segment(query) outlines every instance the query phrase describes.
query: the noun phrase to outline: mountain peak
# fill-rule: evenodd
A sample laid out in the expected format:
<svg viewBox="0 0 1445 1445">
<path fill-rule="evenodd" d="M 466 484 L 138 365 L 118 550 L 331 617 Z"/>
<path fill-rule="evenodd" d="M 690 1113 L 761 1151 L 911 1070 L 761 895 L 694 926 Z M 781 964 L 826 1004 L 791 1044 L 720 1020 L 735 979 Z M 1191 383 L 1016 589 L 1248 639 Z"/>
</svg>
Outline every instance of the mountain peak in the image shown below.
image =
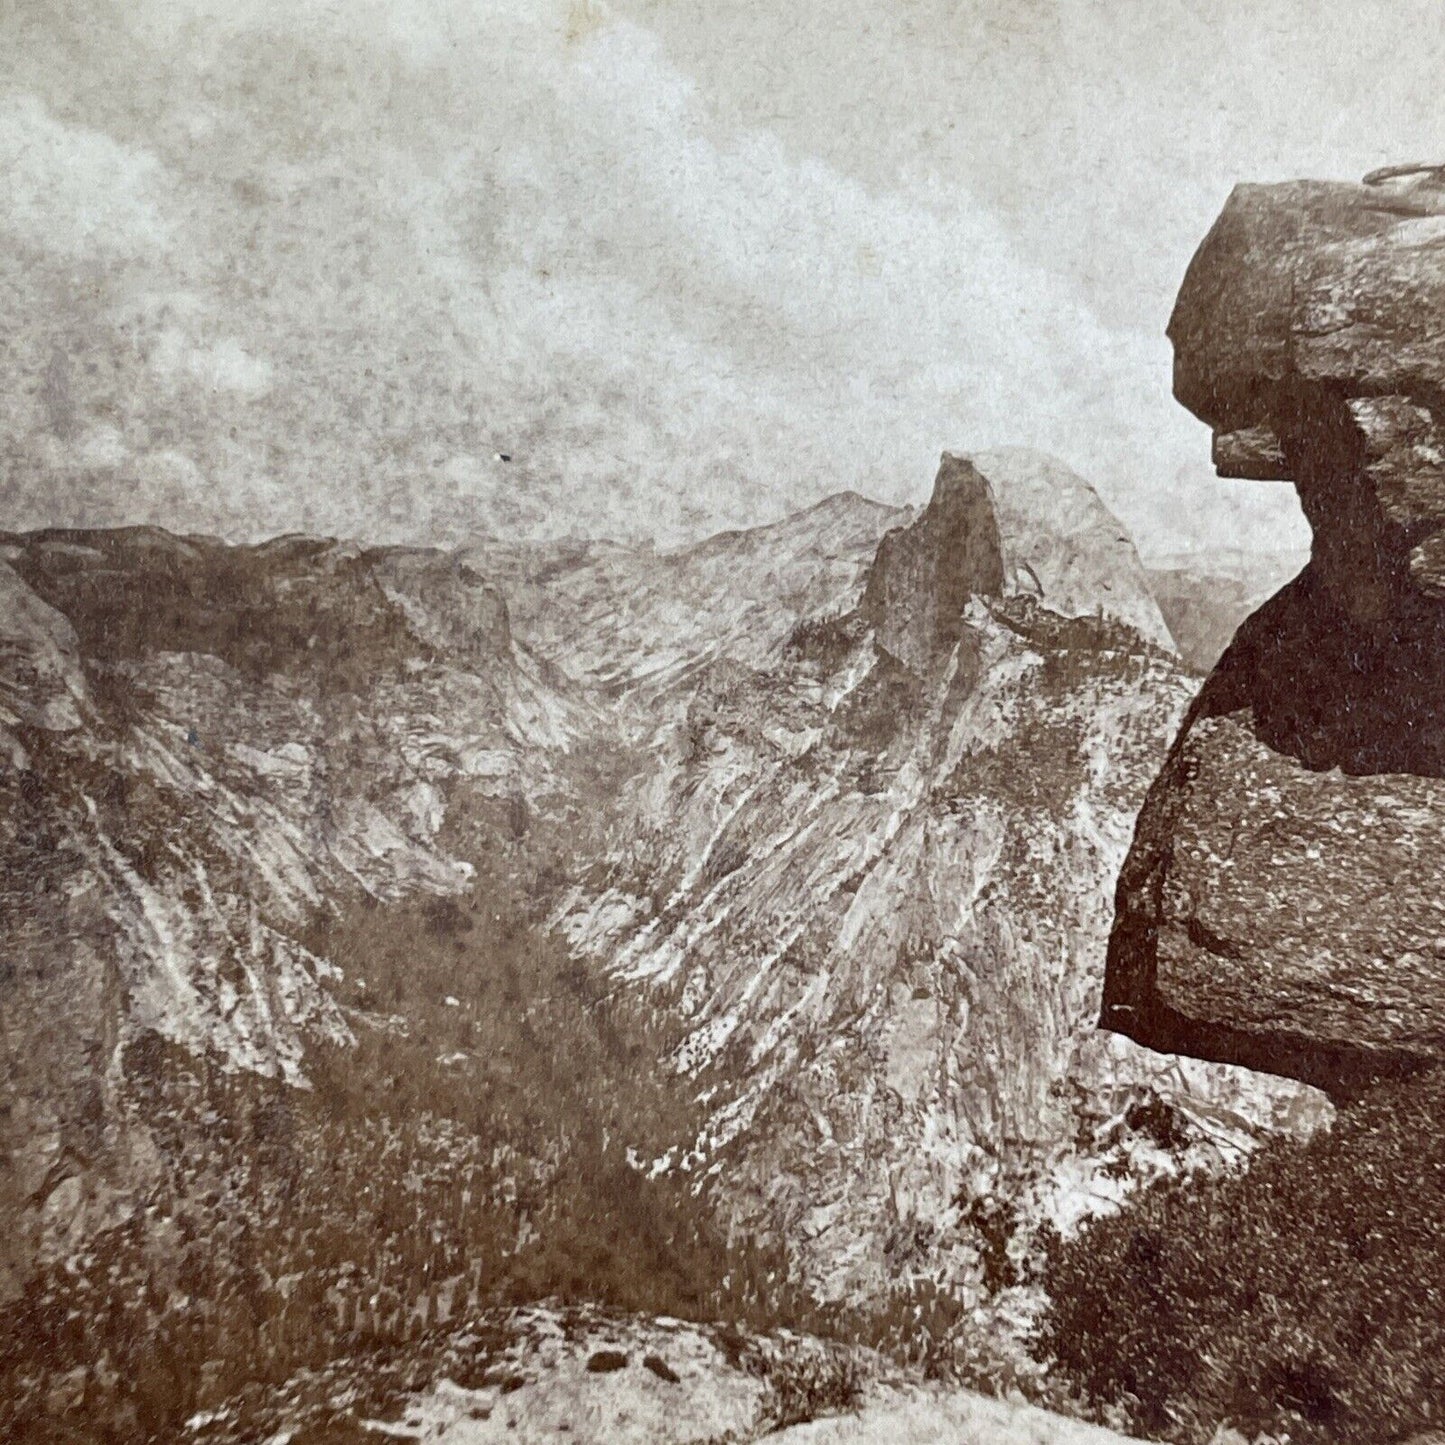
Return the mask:
<svg viewBox="0 0 1445 1445">
<path fill-rule="evenodd" d="M 861 614 L 875 628 L 879 645 L 910 667 L 923 672 L 957 642 L 962 633 L 965 610 L 971 595 L 1002 596 L 1005 584 L 1005 565 L 994 497 L 988 481 L 969 458 L 944 451 L 928 506 L 913 524 L 888 532 L 880 543 L 861 603 Z"/>
<path fill-rule="evenodd" d="M 1172 651 L 1175 646 L 1129 532 L 1089 482 L 1056 457 L 1025 447 L 1005 447 L 971 454 L 969 460 L 988 479 L 994 498 L 1010 589 L 1035 593 L 1045 607 L 1065 617 L 1099 613 L 1127 624 L 1148 641 Z"/>
<path fill-rule="evenodd" d="M 1047 609 L 1066 618 L 1099 614 L 1130 625 L 1145 640 L 1173 652 L 1175 647 L 1130 534 L 1091 485 L 1056 458 L 1027 448 L 1012 447 L 970 454 L 943 452 L 929 505 L 912 524 L 892 530 L 881 541 L 862 604 L 862 614 L 876 629 L 879 644 L 915 670 L 923 670 L 958 640 L 968 597 L 1032 593 Z"/>
</svg>

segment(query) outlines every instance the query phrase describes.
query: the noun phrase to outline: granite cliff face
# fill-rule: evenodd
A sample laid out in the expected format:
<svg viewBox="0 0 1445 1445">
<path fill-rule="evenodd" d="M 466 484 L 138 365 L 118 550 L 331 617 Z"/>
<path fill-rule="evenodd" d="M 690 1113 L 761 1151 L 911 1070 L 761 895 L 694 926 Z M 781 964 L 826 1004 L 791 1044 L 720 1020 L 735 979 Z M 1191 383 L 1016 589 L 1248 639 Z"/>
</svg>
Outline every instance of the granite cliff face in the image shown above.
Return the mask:
<svg viewBox="0 0 1445 1445">
<path fill-rule="evenodd" d="M 553 763 L 585 723 L 586 709 L 511 637 L 501 596 L 445 553 L 374 552 L 306 538 L 242 548 L 142 529 L 0 536 L 0 904 L 6 924 L 0 1032 L 7 1105 L 0 1117 L 0 1198 L 13 1225 L 0 1256 L 0 1293 L 33 1257 L 126 1217 L 159 1168 L 125 1063 L 128 1047 L 150 1034 L 231 1068 L 306 1086 L 305 1050 L 321 1040 L 349 1046 L 371 1013 L 344 1009 L 335 997 L 343 973 L 325 942 L 327 926 L 358 907 L 465 891 L 473 869 L 439 839 L 448 793 L 463 789 L 519 801 L 551 787 Z"/>
<path fill-rule="evenodd" d="M 965 1300 L 979 1297 L 979 1220 L 987 1218 L 1020 1256 L 1032 1227 L 1046 1217 L 1064 1226 L 1122 1197 L 1121 1178 L 1173 1165 L 1122 1123 L 1135 1107 L 1164 1100 L 1205 1159 L 1217 1140 L 1245 1142 L 1253 1128 L 1305 1119 L 1303 1094 L 1230 1071 L 1160 1057 L 1096 1034 L 1109 896 L 1145 786 L 1188 697 L 1176 658 L 1124 619 L 1138 616 L 1164 634 L 1146 590 L 1123 568 L 1111 575 L 1120 527 L 1082 480 L 1026 457 L 1031 477 L 1049 476 L 1050 507 L 1002 506 L 983 459 L 944 454 L 928 507 L 883 538 L 861 594 L 780 634 L 770 651 L 714 656 L 710 646 L 649 709 L 648 766 L 625 787 L 605 858 L 572 890 L 556 916 L 577 952 L 633 990 L 670 999 L 686 1034 L 665 1062 L 707 1101 L 705 1125 L 647 1166 L 692 1175 L 745 1230 L 785 1238 L 814 1290 L 829 1297 L 869 1298 L 907 1279 L 937 1279 Z M 1072 569 L 1076 582 L 1056 613 L 1049 588 Z M 1113 584 L 1090 593 L 1080 580 L 1092 574 Z"/>
<path fill-rule="evenodd" d="M 915 524 L 890 531 L 880 542 L 859 609 L 860 619 L 873 629 L 877 646 L 891 658 L 914 671 L 928 673 L 940 656 L 946 657 L 966 634 L 965 615 L 970 598 L 1000 598 L 1003 592 L 1005 576 L 1002 546 L 993 495 L 987 480 L 968 459 L 945 452 L 929 504 Z"/>
<path fill-rule="evenodd" d="M 1105 616 L 1124 623 L 1146 641 L 1172 652 L 1177 648 L 1131 536 L 1091 485 L 1054 457 L 1029 448 L 1007 446 L 972 454 L 971 461 L 987 479 L 993 496 L 1010 590 L 1033 596 L 1047 609 L 1064 617 Z"/>
<path fill-rule="evenodd" d="M 1445 1058 L 1445 913 L 1436 863 L 1445 833 L 1445 440 L 1439 429 L 1445 372 L 1445 192 L 1438 169 L 1376 174 L 1361 185 L 1303 183 L 1237 189 L 1191 265 L 1172 321 L 1176 396 L 1215 429 L 1214 459 L 1222 475 L 1293 480 L 1315 537 L 1306 570 L 1246 622 L 1206 682 L 1144 807 L 1118 892 L 1102 1022 L 1151 1046 L 1275 1070 L 1344 1094 L 1373 1078 Z"/>
</svg>

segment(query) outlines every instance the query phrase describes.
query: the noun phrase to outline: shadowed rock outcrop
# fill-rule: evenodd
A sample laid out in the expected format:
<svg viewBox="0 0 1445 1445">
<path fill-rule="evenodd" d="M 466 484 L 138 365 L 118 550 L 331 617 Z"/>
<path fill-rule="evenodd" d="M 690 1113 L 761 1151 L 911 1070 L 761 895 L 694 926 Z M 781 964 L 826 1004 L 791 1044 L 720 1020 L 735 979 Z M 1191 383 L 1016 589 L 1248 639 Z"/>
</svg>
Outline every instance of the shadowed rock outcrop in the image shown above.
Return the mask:
<svg viewBox="0 0 1445 1445">
<path fill-rule="evenodd" d="M 971 595 L 998 597 L 1004 592 L 1005 566 L 994 500 L 988 481 L 968 458 L 944 452 L 930 502 L 915 524 L 889 531 L 881 540 L 860 607 L 863 618 L 876 629 L 879 647 L 914 669 L 926 672 L 935 658 L 948 652 L 963 637 L 965 612 Z"/>
<path fill-rule="evenodd" d="M 1215 465 L 1222 475 L 1293 480 L 1315 537 L 1306 570 L 1247 620 L 1205 684 L 1144 807 L 1118 889 L 1102 1023 L 1153 1047 L 1289 1074 L 1344 1095 L 1374 1078 L 1445 1058 L 1445 903 L 1437 874 L 1445 831 L 1445 443 L 1437 425 L 1445 395 L 1445 190 L 1439 170 L 1379 173 L 1360 185 L 1305 183 L 1238 187 L 1189 268 L 1171 324 L 1177 398 L 1215 429 Z"/>
<path fill-rule="evenodd" d="M 943 453 L 929 504 L 915 521 L 894 528 L 881 539 L 859 610 L 883 650 L 916 672 L 925 672 L 961 639 L 969 598 L 1025 594 L 1059 617 L 1099 617 L 1124 623 L 1147 642 L 1171 652 L 1176 649 L 1131 538 L 1091 485 L 1055 458 L 1026 448 L 1002 448 L 975 454 Z"/>
</svg>

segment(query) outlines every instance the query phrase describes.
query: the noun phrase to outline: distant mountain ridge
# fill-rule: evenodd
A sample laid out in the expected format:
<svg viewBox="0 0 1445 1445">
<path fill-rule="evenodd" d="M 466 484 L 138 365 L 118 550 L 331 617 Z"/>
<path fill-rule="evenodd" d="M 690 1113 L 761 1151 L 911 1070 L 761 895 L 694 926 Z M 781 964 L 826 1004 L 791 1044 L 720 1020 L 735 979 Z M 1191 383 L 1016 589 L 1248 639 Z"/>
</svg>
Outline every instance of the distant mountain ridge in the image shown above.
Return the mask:
<svg viewBox="0 0 1445 1445">
<path fill-rule="evenodd" d="M 1147 580 L 1183 657 L 1194 672 L 1207 673 L 1221 657 L 1240 625 L 1256 608 L 1301 572 L 1309 560 L 1307 552 L 1285 551 L 1252 552 L 1240 549 L 1176 554 L 1151 558 L 1146 569 Z"/>
<path fill-rule="evenodd" d="M 862 1303 L 926 1281 L 961 1307 L 983 1306 L 1016 1278 L 1036 1225 L 1111 1205 L 1133 1177 L 1238 1153 L 1259 1130 L 1307 1122 L 1308 1092 L 1217 1067 L 1167 1060 L 1094 1034 L 1110 892 L 1140 798 L 1190 693 L 1119 526 L 1083 481 L 1028 454 L 1000 464 L 946 454 L 930 506 L 917 516 L 846 493 L 781 522 L 670 552 L 605 543 L 380 549 L 294 536 L 246 548 L 149 529 L 0 535 L 0 878 L 12 957 L 1 977 L 7 1088 L 22 1104 L 3 1117 L 8 1288 L 104 1229 L 147 1232 L 145 1200 L 201 1213 L 161 1161 L 174 1155 L 207 1177 L 205 1133 L 178 1146 L 171 1112 L 203 1121 L 202 1101 L 151 1114 L 157 1057 L 193 1057 L 224 1078 L 262 1077 L 320 1091 L 321 1118 L 364 1097 L 405 1136 L 429 1107 L 510 1120 L 505 1145 L 486 1146 L 516 1255 L 576 1139 L 627 1146 L 640 1190 L 679 1189 L 732 1236 L 780 1249 L 815 1296 Z M 1178 1121 L 1171 1153 L 1139 1121 L 1148 1102 Z M 525 1071 L 545 1073 L 562 1117 L 527 1102 Z M 360 1275 L 331 1284 L 377 1317 Z M 1043 489 L 1052 502 L 1036 528 L 1025 500 Z"/>
<path fill-rule="evenodd" d="M 698 663 L 725 655 L 760 666 L 780 648 L 792 628 L 804 617 L 840 611 L 851 605 L 885 532 L 911 516 L 909 509 L 890 507 L 845 491 L 775 524 L 718 534 L 696 545 L 667 551 L 608 542 L 524 544 L 480 540 L 457 553 L 503 589 L 520 634 L 579 682 L 617 693 L 642 685 L 653 689 L 673 683 Z"/>
</svg>

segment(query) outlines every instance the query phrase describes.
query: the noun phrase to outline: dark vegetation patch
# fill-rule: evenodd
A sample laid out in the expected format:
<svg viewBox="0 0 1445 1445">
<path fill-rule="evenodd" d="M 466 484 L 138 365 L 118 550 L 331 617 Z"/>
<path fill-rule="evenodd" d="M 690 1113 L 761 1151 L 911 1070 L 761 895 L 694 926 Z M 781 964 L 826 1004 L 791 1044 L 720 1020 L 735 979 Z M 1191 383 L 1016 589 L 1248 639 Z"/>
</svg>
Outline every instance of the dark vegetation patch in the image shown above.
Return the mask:
<svg viewBox="0 0 1445 1445">
<path fill-rule="evenodd" d="M 847 1351 L 819 1348 L 799 1351 L 769 1361 L 764 1373 L 767 1395 L 765 1413 L 772 1430 L 778 1431 L 827 1416 L 856 1410 L 862 1401 L 864 1380 L 858 1359 Z"/>
<path fill-rule="evenodd" d="M 994 609 L 995 618 L 1043 655 L 1042 681 L 1046 695 L 1058 699 L 1082 687 L 1108 682 L 1119 684 L 1139 684 L 1156 662 L 1175 660 L 1126 624 L 1102 614 L 1068 618 L 1048 610 L 1031 597 L 1014 596 Z"/>
<path fill-rule="evenodd" d="M 605 982 L 577 964 L 497 876 L 484 877 L 468 897 L 356 908 L 307 939 L 346 971 L 341 991 L 358 1044 L 313 1047 L 306 1064 L 311 1091 L 225 1070 L 147 1034 L 124 1056 L 133 1112 L 159 1155 L 158 1180 L 126 1224 L 95 1237 L 71 1260 L 37 1271 L 0 1314 L 0 1434 L 9 1439 L 140 1441 L 177 1438 L 189 1416 L 231 1402 L 233 1413 L 206 1438 L 260 1439 L 284 1424 L 324 1423 L 344 1376 L 363 1391 L 352 1412 L 384 1414 L 399 1394 L 428 1384 L 459 1328 L 482 1311 L 545 1299 L 693 1319 L 732 1318 L 746 1327 L 824 1323 L 790 1281 L 784 1253 L 728 1239 L 688 1180 L 650 1179 L 628 1162 L 627 1146 L 655 1153 L 698 1128 L 691 1093 L 653 1066 L 673 1041 L 667 1016 L 610 994 Z"/>
<path fill-rule="evenodd" d="M 941 791 L 943 800 L 951 803 L 964 802 L 980 797 L 998 800 L 1010 808 L 1044 811 L 1057 818 L 1088 780 L 1087 763 L 1080 748 L 1086 732 L 1082 723 L 1066 719 L 1059 722 L 1046 716 L 1025 715 L 1018 720 L 1015 734 L 1005 746 L 980 748 L 964 756 Z"/>
<path fill-rule="evenodd" d="M 971 1198 L 964 1212 L 964 1219 L 979 1242 L 983 1287 L 992 1295 L 1021 1282 L 1020 1268 L 1010 1252 L 1010 1246 L 1022 1223 L 1012 1202 L 984 1196 Z"/>
<path fill-rule="evenodd" d="M 1123 1214 L 1091 1224 L 1069 1243 L 1052 1243 L 1042 1279 L 1053 1304 L 1038 1347 L 1096 1407 L 1123 1407 L 1134 1430 L 1170 1440 L 1204 1442 L 1225 1420 L 1250 1437 L 1262 1434 L 1322 1445 L 1375 1445 L 1445 1424 L 1445 1130 L 1445 1070 L 1375 1090 L 1337 1118 L 1334 1130 L 1304 1145 L 1272 1142 L 1241 1175 L 1167 1182 L 1145 1190 Z"/>
<path fill-rule="evenodd" d="M 0 1312 L 0 1438 L 60 1442 L 253 1441 L 290 1427 L 322 1442 L 354 1439 L 357 1419 L 396 1417 L 404 1397 L 445 1375 L 463 1386 L 492 1383 L 511 1340 L 488 1333 L 498 1310 L 539 1301 L 735 1325 L 741 1360 L 747 1331 L 794 1330 L 878 1347 L 906 1360 L 937 1349 L 959 1317 L 957 1303 L 929 1287 L 901 1293 L 865 1313 L 818 1306 L 795 1280 L 783 1245 L 730 1232 L 689 1176 L 650 1178 L 630 1162 L 697 1135 L 695 1083 L 683 1084 L 655 1065 L 677 1042 L 674 1016 L 583 968 L 537 920 L 532 883 L 485 871 L 466 897 L 355 907 L 305 939 L 346 972 L 338 991 L 357 1038 L 356 1047 L 314 1045 L 306 1061 L 310 1091 L 238 1073 L 146 1034 L 124 1051 L 130 1118 L 156 1154 L 155 1182 L 125 1224 L 92 1237 L 68 1260 L 36 1270 Z M 837 1384 L 799 1382 L 786 1398 L 839 1399 Z M 216 1417 L 188 1434 L 185 1421 L 207 1411 Z"/>
<path fill-rule="evenodd" d="M 867 632 L 867 626 L 855 612 L 838 616 L 804 617 L 793 628 L 785 644 L 785 655 L 800 662 L 813 664 L 824 678 L 837 671 L 853 652 Z"/>
<path fill-rule="evenodd" d="M 751 854 L 750 845 L 745 836 L 733 837 L 725 833 L 715 843 L 697 880 L 696 887 L 699 894 L 706 894 L 718 883 L 747 864 Z"/>
<path fill-rule="evenodd" d="M 1137 1101 L 1129 1106 L 1125 1114 L 1124 1123 L 1130 1129 L 1149 1138 L 1162 1150 L 1181 1155 L 1193 1141 L 1193 1136 L 1180 1110 L 1155 1094 L 1150 1094 L 1147 1099 Z"/>
</svg>

